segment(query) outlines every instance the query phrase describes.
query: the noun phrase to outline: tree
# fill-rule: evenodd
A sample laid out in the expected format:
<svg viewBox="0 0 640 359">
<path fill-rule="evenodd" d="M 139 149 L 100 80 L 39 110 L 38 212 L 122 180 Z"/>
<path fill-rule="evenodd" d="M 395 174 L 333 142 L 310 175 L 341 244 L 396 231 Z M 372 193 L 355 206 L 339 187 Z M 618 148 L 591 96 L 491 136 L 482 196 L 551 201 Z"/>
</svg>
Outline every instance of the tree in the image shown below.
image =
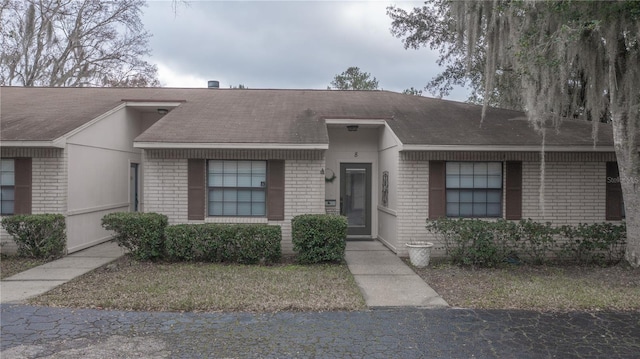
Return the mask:
<svg viewBox="0 0 640 359">
<path fill-rule="evenodd" d="M 441 97 L 448 96 L 455 86 L 468 87 L 471 91 L 468 101 L 474 103 L 483 103 L 485 99 L 484 73 L 485 63 L 485 55 L 482 51 L 485 39 L 481 34 L 477 38 L 474 47 L 478 50 L 471 56 L 467 56 L 468 41 L 464 38 L 459 40 L 456 35 L 456 19 L 451 16 L 451 2 L 447 0 L 431 0 L 421 7 L 416 7 L 409 12 L 403 9 L 393 6 L 387 7 L 387 14 L 392 18 L 391 33 L 399 38 L 403 38 L 405 48 L 419 49 L 424 46 L 434 50 L 438 50 L 440 54 L 436 64 L 445 67 L 443 71 L 432 79 L 425 87 L 432 95 Z M 509 68 L 499 68 L 500 74 L 495 76 L 495 87 L 485 96 L 490 106 L 522 110 L 522 102 L 518 93 L 511 90 L 517 77 Z"/>
<path fill-rule="evenodd" d="M 376 78 L 371 79 L 371 75 L 366 72 L 361 72 L 358 67 L 350 67 L 341 74 L 335 76 L 333 81 L 330 84 L 332 88 L 343 90 L 378 90 L 378 82 Z"/>
<path fill-rule="evenodd" d="M 504 68 L 516 74 L 512 90 L 520 93 L 529 120 L 542 135 L 544 149 L 544 135 L 548 129 L 555 130 L 565 117 L 579 118 L 592 121 L 595 139 L 600 118 L 609 118 L 612 125 L 614 146 L 619 169 L 625 209 L 627 230 L 626 260 L 634 267 L 640 267 L 640 156 L 638 149 L 640 136 L 640 1 L 518 1 L 496 0 L 492 1 L 454 1 L 450 3 L 450 17 L 455 20 L 455 40 L 459 49 L 465 47 L 464 56 L 468 65 L 473 63 L 472 59 L 484 57 L 484 77 L 485 109 L 488 104 L 487 95 L 496 88 L 496 79 Z"/>
<path fill-rule="evenodd" d="M 422 90 L 415 89 L 414 87 L 410 87 L 412 88 L 405 89 L 403 92 L 403 94 L 405 94 L 417 96 L 422 96 Z"/>
<path fill-rule="evenodd" d="M 143 28 L 140 17 L 143 0 L 102 1 L 96 0 L 3 0 L 0 10 L 1 23 L 0 83 L 4 85 L 43 86 L 159 86 L 156 67 L 141 59 L 150 52 L 148 42 L 150 36 Z"/>
</svg>

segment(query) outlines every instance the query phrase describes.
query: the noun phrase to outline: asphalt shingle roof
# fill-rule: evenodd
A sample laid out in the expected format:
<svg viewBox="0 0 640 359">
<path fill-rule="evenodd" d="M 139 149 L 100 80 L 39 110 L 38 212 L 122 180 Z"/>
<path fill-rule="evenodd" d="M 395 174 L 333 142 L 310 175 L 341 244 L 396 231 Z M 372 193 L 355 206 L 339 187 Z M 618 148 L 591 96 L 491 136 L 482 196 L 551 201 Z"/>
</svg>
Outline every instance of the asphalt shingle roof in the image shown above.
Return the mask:
<svg viewBox="0 0 640 359">
<path fill-rule="evenodd" d="M 36 88 L 1 87 L 0 123 L 1 141 L 16 140 L 32 141 L 54 140 L 119 105 L 126 99 L 153 101 L 184 101 L 137 138 L 136 142 L 204 143 L 247 143 L 320 144 L 329 143 L 324 119 L 385 119 L 404 145 L 540 145 L 540 136 L 529 125 L 522 112 L 500 109 L 488 109 L 486 118 L 481 125 L 481 106 L 385 91 L 285 90 L 273 90 L 142 88 Z M 547 145 L 592 146 L 591 124 L 583 121 L 564 121 L 559 131 L 548 131 L 546 141 Z M 597 145 L 612 145 L 611 125 L 600 125 Z"/>
</svg>

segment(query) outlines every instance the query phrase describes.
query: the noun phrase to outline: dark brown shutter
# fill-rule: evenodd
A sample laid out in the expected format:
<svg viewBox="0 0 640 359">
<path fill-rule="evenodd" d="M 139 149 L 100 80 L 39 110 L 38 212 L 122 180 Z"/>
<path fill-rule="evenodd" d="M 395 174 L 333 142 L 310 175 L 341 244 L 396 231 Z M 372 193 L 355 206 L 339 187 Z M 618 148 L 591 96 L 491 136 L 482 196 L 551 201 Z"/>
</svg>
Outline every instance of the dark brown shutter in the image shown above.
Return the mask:
<svg viewBox="0 0 640 359">
<path fill-rule="evenodd" d="M 15 166 L 15 178 L 14 196 L 15 194 L 14 211 L 15 214 L 32 214 L 32 158 L 17 158 L 14 160 Z"/>
<path fill-rule="evenodd" d="M 606 162 L 606 199 L 605 220 L 622 220 L 622 211 L 623 199 L 618 166 L 616 162 Z"/>
<path fill-rule="evenodd" d="M 506 164 L 506 200 L 505 208 L 506 212 L 505 217 L 508 220 L 518 220 L 522 218 L 522 162 L 508 161 Z"/>
<path fill-rule="evenodd" d="M 188 159 L 188 220 L 204 220 L 205 212 L 205 172 L 206 168 L 204 159 Z"/>
<path fill-rule="evenodd" d="M 284 220 L 285 188 L 285 160 L 269 160 L 268 165 L 267 192 L 267 218 L 270 220 Z"/>
<path fill-rule="evenodd" d="M 445 163 L 444 161 L 429 161 L 429 219 L 434 219 L 446 217 L 446 191 L 445 182 L 446 178 Z"/>
</svg>

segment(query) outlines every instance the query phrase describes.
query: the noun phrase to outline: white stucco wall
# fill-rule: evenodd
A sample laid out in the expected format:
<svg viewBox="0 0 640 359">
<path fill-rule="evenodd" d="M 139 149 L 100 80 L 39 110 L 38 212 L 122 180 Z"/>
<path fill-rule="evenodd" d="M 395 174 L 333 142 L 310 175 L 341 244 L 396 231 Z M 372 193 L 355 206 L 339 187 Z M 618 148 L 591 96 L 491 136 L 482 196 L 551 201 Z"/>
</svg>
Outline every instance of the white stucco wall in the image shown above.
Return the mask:
<svg viewBox="0 0 640 359">
<path fill-rule="evenodd" d="M 397 196 L 398 190 L 398 179 L 399 151 L 399 142 L 387 127 L 383 127 L 379 129 L 379 171 L 378 175 L 379 181 L 377 191 L 379 195 L 379 200 L 376 207 L 378 222 L 378 239 L 387 245 L 392 251 L 397 251 L 398 236 L 397 229 L 397 220 L 398 200 Z M 386 170 L 388 173 L 388 198 L 386 206 L 382 202 L 382 176 Z"/>
<path fill-rule="evenodd" d="M 371 223 L 372 237 L 376 238 L 378 234 L 378 223 L 376 207 L 379 202 L 379 193 L 378 189 L 381 178 L 378 165 L 379 157 L 378 151 L 379 139 L 379 128 L 375 127 L 369 128 L 365 127 L 361 127 L 356 131 L 351 132 L 346 129 L 346 126 L 338 126 L 334 127 L 328 127 L 329 141 L 329 148 L 326 152 L 326 167 L 332 170 L 336 174 L 336 178 L 332 183 L 327 182 L 325 188 L 325 199 L 335 199 L 339 214 L 340 196 L 340 163 L 370 163 L 372 170 L 372 190 L 371 205 L 372 203 Z"/>
</svg>

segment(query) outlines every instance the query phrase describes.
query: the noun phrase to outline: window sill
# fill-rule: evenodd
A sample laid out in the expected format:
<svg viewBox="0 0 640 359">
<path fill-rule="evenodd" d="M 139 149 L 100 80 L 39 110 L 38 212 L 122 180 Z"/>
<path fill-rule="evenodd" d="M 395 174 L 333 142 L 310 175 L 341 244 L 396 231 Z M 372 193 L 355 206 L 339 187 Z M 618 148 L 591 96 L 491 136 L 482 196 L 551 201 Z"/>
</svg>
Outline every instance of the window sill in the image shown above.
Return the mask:
<svg viewBox="0 0 640 359">
<path fill-rule="evenodd" d="M 205 223 L 220 223 L 247 224 L 267 224 L 269 220 L 265 217 L 205 217 Z"/>
</svg>

